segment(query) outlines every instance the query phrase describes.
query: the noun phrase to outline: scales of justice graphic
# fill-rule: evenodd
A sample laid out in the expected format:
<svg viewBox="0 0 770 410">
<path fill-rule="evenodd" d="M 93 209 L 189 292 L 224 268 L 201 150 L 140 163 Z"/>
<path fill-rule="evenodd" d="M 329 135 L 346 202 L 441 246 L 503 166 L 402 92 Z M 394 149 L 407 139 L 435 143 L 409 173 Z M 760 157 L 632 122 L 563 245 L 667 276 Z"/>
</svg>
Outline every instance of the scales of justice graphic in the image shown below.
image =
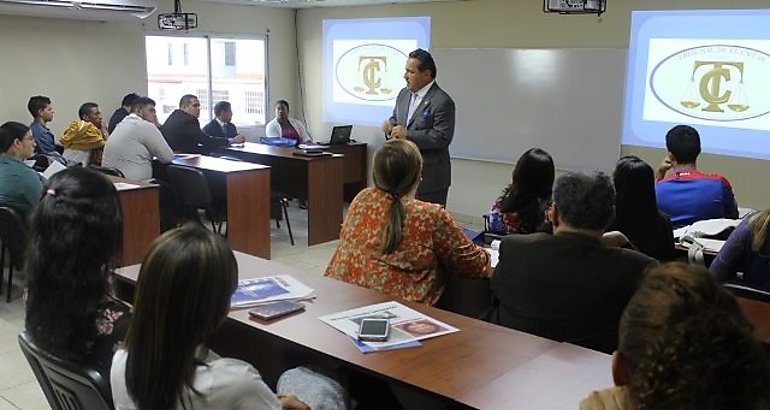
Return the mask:
<svg viewBox="0 0 770 410">
<path fill-rule="evenodd" d="M 750 107 L 745 85 L 744 70 L 744 62 L 728 61 L 703 61 L 695 60 L 693 64 L 693 68 L 687 85 L 680 103 L 684 108 L 692 110 L 699 108 L 704 101 L 707 105 L 700 110 L 717 114 L 724 112 L 723 105 L 727 105 L 728 110 L 739 113 L 747 111 Z M 734 90 L 729 90 L 727 86 L 731 81 L 732 75 L 736 70 L 738 74 L 738 83 Z M 699 74 L 700 76 L 696 88 L 696 79 Z"/>
</svg>

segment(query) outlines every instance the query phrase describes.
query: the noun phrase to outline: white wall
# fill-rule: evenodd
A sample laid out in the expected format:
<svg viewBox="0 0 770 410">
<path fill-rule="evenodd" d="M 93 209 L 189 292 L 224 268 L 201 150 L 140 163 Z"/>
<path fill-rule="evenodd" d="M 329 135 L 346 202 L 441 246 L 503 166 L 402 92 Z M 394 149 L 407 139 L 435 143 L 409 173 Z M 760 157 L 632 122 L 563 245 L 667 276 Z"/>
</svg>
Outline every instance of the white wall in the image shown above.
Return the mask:
<svg viewBox="0 0 770 410">
<path fill-rule="evenodd" d="M 321 120 L 321 23 L 325 18 L 347 18 L 427 15 L 432 18 L 431 48 L 627 48 L 631 9 L 713 8 L 768 8 L 767 0 L 610 0 L 607 13 L 601 17 L 548 15 L 542 12 L 542 1 L 496 0 L 471 0 L 459 2 L 338 8 L 301 9 L 298 15 L 298 38 L 301 65 L 315 69 L 304 69 L 305 102 L 307 123 L 315 133 L 326 132 L 331 127 Z M 453 181 L 447 208 L 462 216 L 477 216 L 483 214 L 510 178 L 512 165 L 453 159 Z M 711 155 L 703 155 L 698 164 L 702 170 L 725 174 L 732 182 L 741 206 L 762 207 L 770 206 L 770 185 L 757 183 L 762 176 L 770 175 L 770 162 Z M 663 150 L 623 146 L 622 155 L 636 154 L 656 166 L 664 155 Z M 370 151 L 382 142 L 382 135 L 374 128 L 355 127 L 353 137 L 372 144 Z M 484 81 L 470 72 L 468 81 Z M 437 61 L 439 84 L 441 81 L 441 61 Z"/>
<path fill-rule="evenodd" d="M 125 22 L 97 22 L 11 16 L 0 16 L 0 79 L 0 122 L 12 120 L 28 123 L 32 120 L 25 107 L 31 95 L 43 94 L 52 98 L 56 115 L 50 127 L 57 136 L 77 114 L 77 109 L 84 101 L 94 101 L 100 104 L 106 121 L 127 92 L 147 93 L 144 39 L 144 31 L 156 31 L 157 18 L 153 15 L 144 20 Z M 297 91 L 297 65 L 294 20 L 295 10 L 260 6 L 227 5 L 186 0 L 183 4 L 183 11 L 199 13 L 199 28 L 193 32 L 207 32 L 219 34 L 252 34 L 269 33 L 269 79 L 268 92 L 271 98 L 295 98 Z M 162 0 L 159 12 L 173 11 L 173 2 L 170 0 Z"/>
</svg>

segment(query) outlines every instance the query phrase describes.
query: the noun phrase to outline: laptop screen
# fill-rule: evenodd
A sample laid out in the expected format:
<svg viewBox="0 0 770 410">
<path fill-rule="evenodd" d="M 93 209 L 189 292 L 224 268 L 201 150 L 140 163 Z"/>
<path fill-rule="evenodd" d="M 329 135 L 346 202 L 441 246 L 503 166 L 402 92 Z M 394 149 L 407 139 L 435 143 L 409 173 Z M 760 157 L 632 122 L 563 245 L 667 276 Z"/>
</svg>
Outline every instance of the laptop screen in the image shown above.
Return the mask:
<svg viewBox="0 0 770 410">
<path fill-rule="evenodd" d="M 352 125 L 346 125 L 344 126 L 334 126 L 332 129 L 329 145 L 339 144 L 346 144 L 350 142 L 350 137 L 352 130 Z"/>
</svg>

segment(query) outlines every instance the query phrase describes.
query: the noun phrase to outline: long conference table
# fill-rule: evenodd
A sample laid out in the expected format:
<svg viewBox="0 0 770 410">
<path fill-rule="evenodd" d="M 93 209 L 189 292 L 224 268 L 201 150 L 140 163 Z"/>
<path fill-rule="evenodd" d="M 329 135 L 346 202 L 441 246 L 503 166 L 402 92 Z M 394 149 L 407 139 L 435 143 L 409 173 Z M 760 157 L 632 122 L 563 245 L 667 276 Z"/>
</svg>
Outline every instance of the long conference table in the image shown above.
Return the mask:
<svg viewBox="0 0 770 410">
<path fill-rule="evenodd" d="M 366 377 L 394 384 L 443 402 L 449 408 L 516 409 L 574 409 L 589 392 L 612 386 L 610 356 L 602 353 L 565 343 L 560 343 L 420 304 L 396 300 L 425 314 L 459 328 L 460 332 L 423 341 L 421 347 L 368 354 L 361 354 L 346 336 L 318 320 L 319 316 L 395 299 L 370 290 L 305 272 L 279 263 L 236 252 L 241 279 L 280 274 L 290 274 L 314 289 L 317 299 L 307 303 L 306 311 L 268 323 L 252 321 L 245 310 L 233 310 L 215 337 L 213 348 L 224 356 L 240 358 L 253 364 L 272 387 L 284 369 L 310 362 L 341 367 Z M 139 271 L 139 265 L 119 269 L 116 274 L 116 289 L 119 297 L 130 299 Z"/>
<path fill-rule="evenodd" d="M 298 149 L 285 147 L 277 147 L 254 143 L 246 142 L 243 147 L 230 147 L 221 149 L 218 153 L 253 163 L 271 166 L 270 186 L 273 191 L 293 196 L 307 201 L 308 210 L 308 245 L 312 245 L 338 239 L 343 215 L 343 187 L 345 171 L 344 154 L 334 154 L 312 157 L 296 155 Z"/>
<path fill-rule="evenodd" d="M 147 182 L 128 180 L 124 178 L 108 176 L 109 180 L 115 184 L 121 204 L 123 218 L 123 225 L 122 246 L 119 265 L 124 266 L 133 265 L 141 262 L 151 242 L 160 235 L 159 196 L 158 186 Z"/>
</svg>

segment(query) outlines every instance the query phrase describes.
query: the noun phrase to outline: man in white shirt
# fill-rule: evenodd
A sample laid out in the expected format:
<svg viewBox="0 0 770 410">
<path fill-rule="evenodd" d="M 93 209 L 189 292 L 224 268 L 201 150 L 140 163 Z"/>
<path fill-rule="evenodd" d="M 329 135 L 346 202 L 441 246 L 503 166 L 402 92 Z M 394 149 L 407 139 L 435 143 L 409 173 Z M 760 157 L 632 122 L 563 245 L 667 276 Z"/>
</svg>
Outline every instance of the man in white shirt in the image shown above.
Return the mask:
<svg viewBox="0 0 770 410">
<path fill-rule="evenodd" d="M 127 179 L 144 181 L 152 179 L 152 161 L 154 156 L 162 163 L 170 163 L 173 158 L 173 153 L 157 126 L 157 119 L 155 105 L 155 101 L 147 97 L 139 97 L 132 107 L 131 112 L 124 120 L 119 123 L 110 137 L 104 149 L 103 166 L 118 168 Z"/>
</svg>

